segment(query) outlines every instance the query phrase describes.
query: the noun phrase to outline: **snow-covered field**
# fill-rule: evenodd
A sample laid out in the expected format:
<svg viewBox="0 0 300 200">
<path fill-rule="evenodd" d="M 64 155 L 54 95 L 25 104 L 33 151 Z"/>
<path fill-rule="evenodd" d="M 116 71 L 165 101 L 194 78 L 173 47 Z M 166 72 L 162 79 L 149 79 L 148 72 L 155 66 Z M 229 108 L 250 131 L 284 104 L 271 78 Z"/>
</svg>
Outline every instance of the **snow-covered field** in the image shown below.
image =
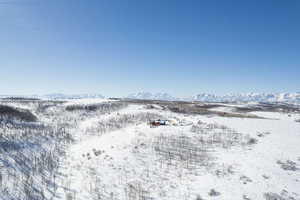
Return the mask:
<svg viewBox="0 0 300 200">
<path fill-rule="evenodd" d="M 61 200 L 195 200 L 207 199 L 232 200 L 238 199 L 250 200 L 285 200 L 300 199 L 300 133 L 299 112 L 280 112 L 258 111 L 248 112 L 246 117 L 231 117 L 218 115 L 213 113 L 203 114 L 194 114 L 173 112 L 163 106 L 104 99 L 66 100 L 67 101 L 0 101 L 0 105 L 4 105 L 16 110 L 10 110 L 6 107 L 0 109 L 1 118 L 0 129 L 0 199 L 40 200 L 44 199 Z M 216 112 L 236 113 L 235 106 L 243 107 L 243 105 L 232 105 L 220 104 L 219 106 L 207 109 Z M 149 120 L 168 120 L 166 125 L 154 127 L 149 125 Z M 21 119 L 19 115 L 28 111 L 36 116 L 36 120 L 28 120 L 28 113 Z M 257 116 L 248 119 L 248 115 Z"/>
</svg>

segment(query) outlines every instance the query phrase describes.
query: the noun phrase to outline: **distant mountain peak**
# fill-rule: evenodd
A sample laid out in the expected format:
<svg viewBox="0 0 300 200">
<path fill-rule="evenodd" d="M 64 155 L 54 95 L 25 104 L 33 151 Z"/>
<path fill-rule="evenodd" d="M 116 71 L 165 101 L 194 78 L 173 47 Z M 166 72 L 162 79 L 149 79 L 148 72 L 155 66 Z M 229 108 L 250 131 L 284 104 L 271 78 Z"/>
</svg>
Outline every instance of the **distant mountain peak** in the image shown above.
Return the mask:
<svg viewBox="0 0 300 200">
<path fill-rule="evenodd" d="M 236 94 L 230 93 L 232 94 L 219 95 L 207 93 L 201 93 L 196 95 L 192 97 L 185 98 L 175 97 L 167 93 L 160 93 L 140 92 L 136 92 L 138 93 L 134 93 L 127 96 L 128 98 L 137 99 L 165 100 L 171 101 L 178 100 L 194 101 L 217 102 L 280 102 L 293 103 L 300 104 L 300 94 L 299 92 L 293 93 L 256 93 L 252 92 L 246 93 L 234 93 Z"/>
<path fill-rule="evenodd" d="M 192 99 L 198 101 L 219 102 L 280 102 L 295 103 L 299 104 L 300 102 L 300 93 L 244 93 L 234 94 L 218 95 L 203 93 L 196 95 Z"/>
<path fill-rule="evenodd" d="M 0 95 L 0 97 L 15 97 L 32 98 L 49 99 L 80 99 L 91 98 L 89 99 L 98 98 L 104 98 L 104 96 L 100 94 L 72 94 L 54 93 L 50 93 L 52 94 L 38 95 Z"/>
<path fill-rule="evenodd" d="M 89 93 L 83 94 L 69 94 L 57 93 L 54 93 L 50 94 L 42 95 L 43 98 L 54 99 L 76 99 L 93 98 L 104 98 L 104 96 L 100 94 L 87 94 Z"/>
<path fill-rule="evenodd" d="M 136 92 L 138 93 L 134 93 L 127 96 L 127 98 L 138 99 L 142 99 L 159 100 L 166 100 L 171 101 L 176 100 L 178 99 L 174 97 L 167 93 L 163 92 L 154 93 L 146 92 Z"/>
</svg>

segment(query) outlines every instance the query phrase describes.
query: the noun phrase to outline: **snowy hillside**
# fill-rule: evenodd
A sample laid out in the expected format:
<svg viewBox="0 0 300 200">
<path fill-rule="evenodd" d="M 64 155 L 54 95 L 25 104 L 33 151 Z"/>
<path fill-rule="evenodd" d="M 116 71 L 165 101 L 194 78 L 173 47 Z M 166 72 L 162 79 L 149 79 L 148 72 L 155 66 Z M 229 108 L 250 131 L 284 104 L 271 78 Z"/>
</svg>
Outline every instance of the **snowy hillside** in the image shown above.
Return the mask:
<svg viewBox="0 0 300 200">
<path fill-rule="evenodd" d="M 165 102 L 161 104 L 157 101 L 137 103 L 133 100 L 81 99 L 61 101 L 9 100 L 2 99 L 0 105 L 0 200 L 165 200 L 300 200 L 300 134 L 300 109 L 290 106 L 277 111 L 277 105 L 269 105 L 267 110 L 262 107 L 252 107 L 247 104 L 212 104 L 177 102 Z M 152 125 L 153 120 L 166 123 Z"/>
</svg>

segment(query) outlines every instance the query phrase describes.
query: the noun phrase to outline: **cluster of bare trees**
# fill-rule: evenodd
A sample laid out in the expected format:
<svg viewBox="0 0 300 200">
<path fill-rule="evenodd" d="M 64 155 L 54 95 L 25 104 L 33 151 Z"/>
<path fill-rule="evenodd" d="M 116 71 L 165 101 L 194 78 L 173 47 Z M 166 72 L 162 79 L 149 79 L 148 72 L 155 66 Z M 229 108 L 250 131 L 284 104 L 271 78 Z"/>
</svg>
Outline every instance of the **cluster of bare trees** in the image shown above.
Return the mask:
<svg viewBox="0 0 300 200">
<path fill-rule="evenodd" d="M 196 141 L 193 141 L 192 138 L 185 135 L 177 135 L 165 136 L 161 134 L 161 135 L 155 138 L 153 142 L 153 149 L 156 154 L 159 158 L 158 161 L 163 165 L 176 165 L 180 164 L 183 168 L 184 167 L 188 169 L 195 168 L 202 166 L 208 165 L 209 157 L 207 148 Z"/>
<path fill-rule="evenodd" d="M 206 123 L 199 121 L 196 125 L 191 126 L 191 132 L 196 133 L 196 136 L 194 136 L 194 139 L 198 141 L 200 145 L 205 145 L 210 148 L 215 147 L 229 148 L 236 145 L 246 145 L 251 143 L 251 138 L 247 135 L 245 135 L 233 129 L 227 127 L 223 125 Z"/>
<path fill-rule="evenodd" d="M 128 114 L 122 114 L 110 117 L 108 119 L 99 121 L 96 125 L 91 127 L 86 130 L 89 133 L 98 134 L 102 134 L 107 132 L 116 130 L 127 127 L 127 126 L 141 123 L 142 122 L 147 122 L 151 120 L 151 119 L 155 119 L 161 117 L 161 116 L 156 114 L 147 112 L 148 113 L 140 112 L 142 113 Z"/>
<path fill-rule="evenodd" d="M 54 195 L 57 188 L 58 167 L 64 153 L 65 146 L 73 141 L 72 137 L 63 127 L 39 126 L 30 126 L 22 128 L 18 125 L 2 126 L 0 128 L 0 152 L 1 156 L 0 165 L 0 193 L 4 199 L 44 200 Z"/>
<path fill-rule="evenodd" d="M 55 195 L 58 186 L 57 181 L 59 177 L 58 168 L 63 157 L 66 146 L 72 142 L 73 140 L 72 136 L 63 124 L 63 117 L 58 117 L 60 113 L 53 115 L 53 123 L 46 124 L 42 122 L 32 122 L 20 119 L 16 120 L 12 117 L 0 114 L 1 115 L 0 124 L 0 199 L 11 200 L 21 199 L 24 200 L 44 200 L 49 199 Z M 47 104 L 42 102 L 26 102 L 27 107 L 29 103 L 35 113 L 43 114 L 34 109 Z M 20 114 L 15 112 L 12 114 Z"/>
<path fill-rule="evenodd" d="M 68 111 L 87 111 L 85 112 L 91 111 L 95 111 L 103 113 L 106 113 L 116 111 L 126 107 L 127 105 L 126 103 L 120 102 L 104 102 L 106 103 L 91 104 L 85 105 L 79 104 L 69 105 L 64 108 Z"/>
</svg>

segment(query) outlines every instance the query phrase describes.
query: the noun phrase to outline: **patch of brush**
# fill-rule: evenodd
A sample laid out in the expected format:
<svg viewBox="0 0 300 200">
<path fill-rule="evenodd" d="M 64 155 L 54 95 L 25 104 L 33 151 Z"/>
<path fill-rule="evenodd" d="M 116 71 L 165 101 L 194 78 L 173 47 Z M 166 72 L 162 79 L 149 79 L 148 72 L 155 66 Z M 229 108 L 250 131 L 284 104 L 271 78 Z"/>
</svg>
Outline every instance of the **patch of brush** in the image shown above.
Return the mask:
<svg viewBox="0 0 300 200">
<path fill-rule="evenodd" d="M 18 120 L 26 122 L 35 122 L 38 120 L 36 116 L 31 112 L 28 110 L 5 105 L 0 105 L 0 121 L 6 120 L 9 121 L 14 120 Z"/>
<path fill-rule="evenodd" d="M 257 143 L 257 139 L 253 138 L 252 139 L 249 135 L 245 135 L 235 130 L 220 124 L 206 123 L 200 121 L 192 126 L 190 131 L 195 134 L 195 139 L 199 141 L 199 143 L 207 145 L 208 147 L 215 148 L 215 147 L 228 148 L 235 146 L 239 146 L 252 145 Z"/>
<path fill-rule="evenodd" d="M 126 103 L 118 102 L 105 102 L 107 103 L 90 104 L 86 105 L 82 104 L 78 104 L 70 105 L 66 106 L 66 111 L 84 111 L 93 112 L 97 111 L 106 112 L 110 112 L 118 110 L 122 108 L 124 108 L 128 105 Z"/>
</svg>

